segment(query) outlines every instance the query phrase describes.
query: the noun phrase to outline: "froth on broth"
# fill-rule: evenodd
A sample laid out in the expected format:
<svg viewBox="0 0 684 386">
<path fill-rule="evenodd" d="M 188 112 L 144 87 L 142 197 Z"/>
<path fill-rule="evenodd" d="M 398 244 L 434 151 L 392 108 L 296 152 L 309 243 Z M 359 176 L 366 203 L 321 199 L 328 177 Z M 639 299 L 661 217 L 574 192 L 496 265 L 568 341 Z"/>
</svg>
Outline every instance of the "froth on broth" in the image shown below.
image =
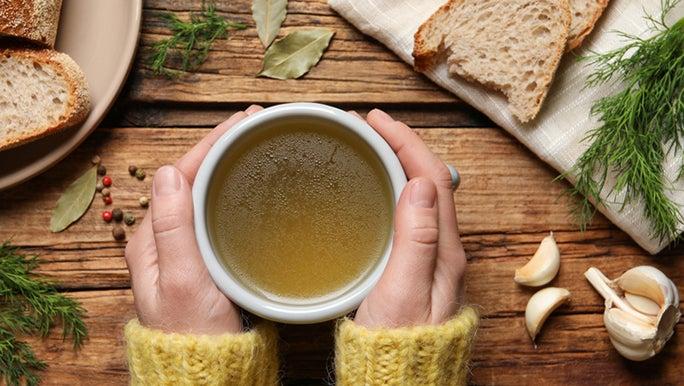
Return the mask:
<svg viewBox="0 0 684 386">
<path fill-rule="evenodd" d="M 218 166 L 210 185 L 207 209 L 208 226 L 213 246 L 226 268 L 248 288 L 273 300 L 292 300 L 312 302 L 337 295 L 362 280 L 377 263 L 388 243 L 391 232 L 394 200 L 389 179 L 379 159 L 368 145 L 353 133 L 332 123 L 304 118 L 292 118 L 285 122 L 270 123 L 254 129 L 234 144 Z"/>
</svg>

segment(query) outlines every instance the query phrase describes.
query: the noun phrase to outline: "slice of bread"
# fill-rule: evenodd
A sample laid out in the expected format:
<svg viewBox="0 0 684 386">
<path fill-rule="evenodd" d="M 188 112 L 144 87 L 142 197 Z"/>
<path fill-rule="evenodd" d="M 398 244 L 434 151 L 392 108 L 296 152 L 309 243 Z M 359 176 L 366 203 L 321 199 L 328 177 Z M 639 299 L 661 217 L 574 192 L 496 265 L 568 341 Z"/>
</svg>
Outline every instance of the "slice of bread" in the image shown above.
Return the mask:
<svg viewBox="0 0 684 386">
<path fill-rule="evenodd" d="M 592 31 L 596 23 L 602 14 L 608 3 L 608 0 L 570 0 L 570 6 L 572 14 L 572 19 L 567 46 L 567 52 L 581 46 L 583 41 Z"/>
<path fill-rule="evenodd" d="M 66 54 L 47 49 L 33 50 L 18 48 L 0 49 L 0 150 L 8 149 L 82 122 L 87 117 L 90 107 L 90 100 L 85 76 L 76 63 Z"/>
<path fill-rule="evenodd" d="M 62 4 L 62 0 L 0 0 L 0 35 L 15 37 L 44 46 L 54 47 L 59 22 L 59 18 Z"/>
<path fill-rule="evenodd" d="M 523 123 L 528 122 L 536 117 L 546 96 L 566 45 L 571 18 L 568 0 L 450 0 L 426 21 L 415 34 L 415 44 L 413 53 L 416 69 L 425 71 L 432 63 L 445 57 L 449 66 L 449 73 L 500 91 L 507 97 L 510 111 Z"/>
</svg>

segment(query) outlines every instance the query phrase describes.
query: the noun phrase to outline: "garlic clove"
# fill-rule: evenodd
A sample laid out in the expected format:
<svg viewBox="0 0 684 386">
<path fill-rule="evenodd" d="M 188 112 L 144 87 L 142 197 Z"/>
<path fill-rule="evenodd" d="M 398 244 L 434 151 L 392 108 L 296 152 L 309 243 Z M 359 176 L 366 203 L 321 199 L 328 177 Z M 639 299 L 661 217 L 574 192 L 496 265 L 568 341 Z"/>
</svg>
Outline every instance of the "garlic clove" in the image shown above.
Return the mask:
<svg viewBox="0 0 684 386">
<path fill-rule="evenodd" d="M 661 307 L 657 303 L 646 297 L 626 292 L 624 295 L 626 300 L 633 308 L 642 313 L 648 315 L 656 317 L 659 313 Z"/>
<path fill-rule="evenodd" d="M 570 293 L 567 289 L 550 287 L 537 291 L 528 301 L 525 313 L 526 328 L 533 342 L 547 318 L 553 311 L 570 298 Z"/>
<path fill-rule="evenodd" d="M 614 281 L 622 290 L 629 293 L 646 297 L 657 303 L 661 307 L 668 305 L 674 305 L 679 303 L 679 299 L 677 289 L 669 278 L 662 271 L 650 266 L 639 266 L 626 271 L 622 276 Z"/>
<path fill-rule="evenodd" d="M 516 269 L 514 279 L 516 283 L 523 285 L 536 287 L 544 285 L 550 282 L 555 277 L 559 270 L 560 264 L 560 252 L 552 233 L 543 239 L 533 257 L 523 267 Z"/>
<path fill-rule="evenodd" d="M 632 315 L 617 308 L 609 308 L 604 314 L 604 323 L 609 335 L 611 342 L 621 355 L 631 360 L 639 361 L 647 359 L 655 355 L 655 339 L 657 330 L 653 325 L 643 322 Z"/>
</svg>

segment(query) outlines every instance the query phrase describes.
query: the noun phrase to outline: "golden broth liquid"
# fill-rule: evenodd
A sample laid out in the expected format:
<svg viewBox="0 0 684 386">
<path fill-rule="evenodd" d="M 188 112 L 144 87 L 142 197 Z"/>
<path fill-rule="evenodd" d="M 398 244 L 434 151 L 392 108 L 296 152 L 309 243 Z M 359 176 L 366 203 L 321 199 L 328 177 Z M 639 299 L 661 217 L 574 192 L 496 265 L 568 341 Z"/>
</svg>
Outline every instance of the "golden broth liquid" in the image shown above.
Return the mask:
<svg viewBox="0 0 684 386">
<path fill-rule="evenodd" d="M 269 124 L 256 129 L 236 143 L 217 168 L 210 187 L 207 218 L 213 245 L 228 270 L 252 290 L 274 300 L 318 301 L 339 294 L 363 279 L 378 261 L 389 242 L 391 232 L 394 200 L 388 177 L 379 159 L 365 142 L 352 133 L 331 123 L 293 118 L 289 121 Z"/>
</svg>

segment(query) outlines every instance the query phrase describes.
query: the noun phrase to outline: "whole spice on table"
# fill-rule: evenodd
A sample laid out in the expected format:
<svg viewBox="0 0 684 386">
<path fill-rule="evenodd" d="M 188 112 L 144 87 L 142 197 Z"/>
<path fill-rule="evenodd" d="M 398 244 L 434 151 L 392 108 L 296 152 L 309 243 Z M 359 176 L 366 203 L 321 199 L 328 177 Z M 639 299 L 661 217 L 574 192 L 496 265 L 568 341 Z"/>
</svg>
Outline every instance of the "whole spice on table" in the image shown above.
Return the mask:
<svg viewBox="0 0 684 386">
<path fill-rule="evenodd" d="M 112 211 L 112 215 L 114 220 L 118 222 L 122 221 L 122 220 L 124 216 L 122 209 L 118 208 L 114 208 Z"/>
<path fill-rule="evenodd" d="M 280 29 L 282 22 L 285 20 L 287 11 L 287 0 L 253 0 L 252 7 L 252 16 L 255 22 L 258 36 L 264 47 L 268 48 L 275 39 Z"/>
<path fill-rule="evenodd" d="M 556 243 L 552 231 L 550 235 L 544 238 L 534 255 L 524 266 L 515 271 L 514 281 L 518 284 L 535 287 L 541 286 L 547 284 L 555 278 L 560 268 L 560 251 Z"/>
<path fill-rule="evenodd" d="M 549 315 L 557 308 L 570 299 L 570 292 L 563 288 L 547 287 L 537 292 L 530 298 L 526 307 L 525 316 L 526 327 L 533 342 L 538 334 Z"/>
<path fill-rule="evenodd" d="M 111 195 L 111 190 L 108 188 L 104 188 L 101 190 L 101 194 L 103 197 L 107 197 Z"/>
<path fill-rule="evenodd" d="M 638 266 L 627 271 L 615 280 L 608 280 L 598 268 L 591 267 L 585 273 L 586 278 L 605 300 L 604 323 L 612 344 L 621 355 L 628 359 L 635 361 L 642 361 L 652 357 L 661 351 L 673 334 L 680 317 L 678 289 L 670 279 L 661 271 L 651 266 Z"/>
<path fill-rule="evenodd" d="M 7 385 L 38 385 L 41 380 L 41 371 L 47 368 L 47 364 L 38 358 L 29 344 L 17 338 L 19 337 L 35 336 L 46 337 L 54 326 L 62 325 L 62 337 L 71 339 L 75 348 L 80 348 L 87 336 L 87 328 L 83 321 L 86 311 L 78 302 L 58 292 L 55 286 L 35 274 L 34 270 L 40 265 L 37 257 L 24 255 L 16 248 L 6 242 L 0 245 L 0 286 L 2 290 L 0 313 L 0 375 Z"/>
<path fill-rule="evenodd" d="M 112 183 L 112 181 L 111 177 L 107 176 L 103 176 L 105 177 L 102 177 L 102 182 L 105 187 L 111 187 Z"/>
<path fill-rule="evenodd" d="M 108 223 L 112 221 L 113 216 L 111 211 L 103 211 L 102 213 L 102 217 L 104 221 Z"/>
<path fill-rule="evenodd" d="M 135 173 L 135 177 L 139 180 L 144 180 L 146 176 L 146 172 L 142 169 L 138 168 Z"/>
<path fill-rule="evenodd" d="M 126 212 L 124 215 L 123 220 L 126 225 L 130 226 L 134 224 L 136 220 L 135 215 L 131 212 Z"/>
<path fill-rule="evenodd" d="M 141 207 L 146 208 L 149 206 L 149 198 L 145 196 L 141 196 L 139 199 L 139 203 Z"/>
<path fill-rule="evenodd" d="M 105 166 L 101 164 L 99 164 L 97 170 L 97 174 L 101 176 L 104 176 L 106 174 L 107 170 Z"/>
<path fill-rule="evenodd" d="M 125 231 L 121 226 L 117 225 L 113 227 L 112 232 L 113 238 L 118 241 L 120 241 L 125 240 L 126 236 Z"/>
<path fill-rule="evenodd" d="M 96 191 L 98 192 L 102 192 L 105 188 L 101 181 L 98 181 L 96 184 Z"/>
<path fill-rule="evenodd" d="M 114 202 L 113 201 L 111 196 L 105 196 L 107 197 L 103 197 L 103 201 L 105 205 L 110 205 Z"/>
<path fill-rule="evenodd" d="M 663 163 L 668 155 L 681 155 L 684 133 L 684 18 L 669 26 L 665 21 L 666 16 L 678 4 L 679 0 L 662 0 L 663 13 L 659 18 L 648 16 L 644 22 L 649 23 L 656 35 L 646 39 L 634 36 L 622 36 L 629 40 L 622 48 L 605 53 L 598 53 L 585 59 L 598 68 L 588 79 L 589 86 L 613 83 L 626 85 L 623 90 L 613 95 L 602 98 L 593 105 L 592 112 L 600 119 L 600 126 L 589 133 L 585 140 L 592 143 L 565 177 L 575 178 L 575 184 L 569 193 L 582 197 L 576 210 L 583 228 L 589 223 L 595 211 L 592 201 L 598 206 L 603 206 L 607 199 L 621 204 L 623 208 L 632 203 L 642 202 L 644 215 L 650 223 L 651 236 L 661 241 L 675 239 L 679 236 L 678 227 L 684 223 L 678 207 L 683 203 L 673 202 L 666 193 L 671 184 L 664 174 Z M 678 179 L 684 175 L 684 164 L 681 164 Z"/>
<path fill-rule="evenodd" d="M 131 176 L 135 176 L 136 174 L 137 168 L 138 170 L 137 166 L 133 165 L 129 165 L 128 170 L 128 171 Z"/>
<path fill-rule="evenodd" d="M 307 73 L 310 69 L 318 63 L 329 44 L 335 32 L 326 28 L 312 28 L 306 29 L 296 30 L 271 45 L 266 52 L 264 58 L 263 67 L 257 76 L 263 76 L 281 80 L 288 79 L 295 79 L 300 77 Z"/>
<path fill-rule="evenodd" d="M 92 156 L 91 163 L 95 165 L 99 165 L 101 161 L 101 157 L 100 159 L 99 155 Z"/>
<path fill-rule="evenodd" d="M 172 13 L 166 13 L 161 16 L 171 30 L 172 36 L 155 43 L 150 61 L 152 71 L 156 75 L 174 76 L 179 74 L 178 70 L 168 68 L 167 63 L 172 52 L 180 53 L 182 71 L 194 70 L 206 60 L 213 42 L 217 39 L 226 37 L 229 30 L 239 30 L 247 28 L 245 24 L 229 21 L 220 16 L 212 3 L 202 7 L 202 11 L 198 14 L 192 14 L 187 22 L 182 20 Z"/>
<path fill-rule="evenodd" d="M 50 231 L 55 232 L 61 232 L 74 222 L 81 218 L 90 206 L 95 194 L 97 181 L 96 166 L 93 166 L 77 179 L 67 188 L 59 199 L 53 212 L 50 221 Z"/>
</svg>

